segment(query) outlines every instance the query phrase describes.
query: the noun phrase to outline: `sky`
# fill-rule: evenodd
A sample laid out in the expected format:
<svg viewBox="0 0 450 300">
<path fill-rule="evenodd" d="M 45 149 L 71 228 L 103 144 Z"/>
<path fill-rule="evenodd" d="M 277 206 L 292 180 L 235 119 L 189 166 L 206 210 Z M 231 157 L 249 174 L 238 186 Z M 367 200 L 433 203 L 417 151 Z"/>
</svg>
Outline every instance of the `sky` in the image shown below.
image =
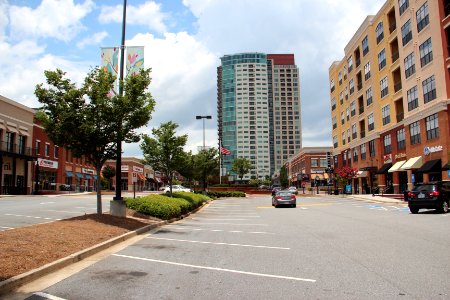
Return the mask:
<svg viewBox="0 0 450 300">
<path fill-rule="evenodd" d="M 236 1 L 224 0 L 127 0 L 126 46 L 145 46 L 145 68 L 152 68 L 149 90 L 156 101 L 155 110 L 149 123 L 138 131 L 148 134 L 162 123 L 173 121 L 179 125 L 177 134 L 188 134 L 188 140 L 185 150 L 196 152 L 198 147 L 203 145 L 203 120 L 196 120 L 195 115 L 212 115 L 212 120 L 205 120 L 205 145 L 217 147 L 217 68 L 223 55 L 247 52 L 258 52 L 274 54 L 293 53 L 300 73 L 300 94 L 302 114 L 302 138 L 304 147 L 332 146 L 328 70 L 332 63 L 343 59 L 345 47 L 367 16 L 378 12 L 386 0 L 240 0 Z M 34 94 L 36 85 L 45 81 L 44 70 L 62 69 L 72 81 L 80 83 L 93 67 L 100 65 L 100 47 L 121 46 L 123 0 L 0 0 L 0 95 L 33 108 L 41 106 Z M 143 157 L 142 152 L 137 144 L 123 144 L 124 156 Z"/>
</svg>

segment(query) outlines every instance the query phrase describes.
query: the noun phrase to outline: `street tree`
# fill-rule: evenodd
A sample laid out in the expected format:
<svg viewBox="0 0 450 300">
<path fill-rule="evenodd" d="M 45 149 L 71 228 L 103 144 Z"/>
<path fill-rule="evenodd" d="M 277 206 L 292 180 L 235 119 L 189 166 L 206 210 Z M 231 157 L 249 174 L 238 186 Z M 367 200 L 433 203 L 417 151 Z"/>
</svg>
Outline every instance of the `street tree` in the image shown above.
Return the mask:
<svg viewBox="0 0 450 300">
<path fill-rule="evenodd" d="M 195 171 L 197 175 L 197 178 L 201 179 L 203 184 L 203 191 L 206 191 L 207 181 L 208 177 L 214 174 L 219 174 L 219 161 L 218 150 L 215 148 L 210 148 L 208 149 L 202 150 L 195 156 L 194 160 L 195 164 Z"/>
<path fill-rule="evenodd" d="M 336 170 L 336 179 L 339 184 L 345 185 L 349 184 L 352 180 L 352 179 L 356 177 L 358 170 L 358 168 L 353 168 L 348 166 L 344 166 Z"/>
<path fill-rule="evenodd" d="M 239 157 L 234 160 L 231 170 L 232 171 L 238 175 L 241 181 L 244 175 L 247 174 L 252 167 L 251 161 L 249 159 L 241 157 Z"/>
<path fill-rule="evenodd" d="M 145 134 L 143 136 L 143 140 L 140 146 L 144 155 L 145 162 L 155 170 L 159 170 L 164 172 L 168 180 L 170 187 L 170 195 L 172 196 L 172 184 L 174 176 L 174 172 L 178 170 L 183 163 L 184 155 L 183 147 L 184 147 L 187 141 L 187 135 L 176 136 L 176 131 L 178 125 L 169 121 L 169 122 L 161 124 L 159 128 L 153 128 L 152 130 L 153 138 Z"/>
<path fill-rule="evenodd" d="M 154 109 L 155 102 L 147 89 L 151 81 L 150 74 L 150 69 L 142 70 L 135 75 L 127 77 L 122 83 L 125 91 L 122 96 L 114 92 L 115 80 L 114 76 L 100 68 L 94 68 L 86 77 L 80 89 L 66 77 L 66 73 L 60 70 L 52 71 L 44 71 L 47 85 L 41 84 L 36 86 L 35 93 L 39 101 L 43 105 L 36 116 L 42 123 L 46 133 L 55 144 L 70 150 L 75 157 L 85 157 L 95 168 L 99 176 L 106 159 L 117 159 L 118 140 L 126 142 L 138 142 L 140 138 L 135 130 L 147 124 Z M 102 214 L 101 197 L 101 182 L 97 179 L 97 213 Z"/>
<path fill-rule="evenodd" d="M 289 183 L 288 176 L 287 168 L 284 166 L 282 166 L 280 170 L 280 183 L 283 188 L 284 188 L 288 187 Z"/>
<path fill-rule="evenodd" d="M 178 167 L 178 170 L 179 174 L 183 176 L 189 184 L 191 186 L 192 186 L 193 180 L 196 179 L 195 174 L 195 155 L 192 154 L 192 150 L 188 152 L 184 152 L 183 155 L 183 159 L 181 159 L 181 163 Z"/>
<path fill-rule="evenodd" d="M 111 179 L 115 177 L 116 173 L 116 169 L 112 166 L 106 165 L 102 170 L 102 174 L 104 178 L 108 180 L 109 188 L 110 189 L 112 189 L 112 181 Z"/>
</svg>

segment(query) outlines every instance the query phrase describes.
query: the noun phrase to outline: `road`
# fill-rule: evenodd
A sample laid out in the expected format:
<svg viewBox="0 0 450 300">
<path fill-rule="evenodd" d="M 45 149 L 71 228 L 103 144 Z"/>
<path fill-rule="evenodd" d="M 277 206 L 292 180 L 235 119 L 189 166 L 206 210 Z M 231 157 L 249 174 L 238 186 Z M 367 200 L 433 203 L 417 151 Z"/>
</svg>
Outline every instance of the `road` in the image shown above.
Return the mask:
<svg viewBox="0 0 450 300">
<path fill-rule="evenodd" d="M 322 299 L 450 299 L 450 239 L 448 233 L 450 214 L 438 214 L 431 211 L 412 216 L 404 204 L 394 204 L 366 202 L 338 196 L 300 197 L 296 208 L 272 208 L 269 196 L 240 199 L 231 199 L 215 201 L 195 215 L 173 224 L 158 228 L 129 246 L 50 286 L 40 289 L 45 293 L 67 299 Z"/>
</svg>

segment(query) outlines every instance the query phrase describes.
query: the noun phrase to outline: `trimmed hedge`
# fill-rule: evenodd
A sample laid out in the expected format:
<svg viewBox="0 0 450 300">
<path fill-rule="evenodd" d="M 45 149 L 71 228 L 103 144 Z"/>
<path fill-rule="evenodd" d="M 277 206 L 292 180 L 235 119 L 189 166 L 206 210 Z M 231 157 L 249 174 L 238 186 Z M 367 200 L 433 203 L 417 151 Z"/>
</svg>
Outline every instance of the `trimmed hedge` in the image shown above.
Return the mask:
<svg viewBox="0 0 450 300">
<path fill-rule="evenodd" d="M 149 195 L 145 197 L 131 198 L 125 198 L 126 206 L 131 209 L 135 210 L 140 213 L 166 220 L 173 218 L 178 217 L 191 211 L 198 207 L 208 200 L 211 199 L 203 195 L 198 195 L 191 193 L 179 192 L 181 193 L 174 193 L 172 198 L 164 195 Z"/>
<path fill-rule="evenodd" d="M 243 192 L 237 191 L 208 191 L 207 194 L 210 198 L 214 198 L 231 197 L 244 197 L 247 195 Z"/>
</svg>

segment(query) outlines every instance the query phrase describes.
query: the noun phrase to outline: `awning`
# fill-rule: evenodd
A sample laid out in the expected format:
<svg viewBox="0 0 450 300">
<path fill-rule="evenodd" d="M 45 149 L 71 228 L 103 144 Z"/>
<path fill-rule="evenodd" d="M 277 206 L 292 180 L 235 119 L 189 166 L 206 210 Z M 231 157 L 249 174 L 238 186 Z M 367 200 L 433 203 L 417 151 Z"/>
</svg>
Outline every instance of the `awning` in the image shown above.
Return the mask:
<svg viewBox="0 0 450 300">
<path fill-rule="evenodd" d="M 316 179 L 317 176 L 319 180 L 323 180 L 324 179 L 324 175 L 319 173 L 315 174 L 311 174 L 310 177 L 313 181 L 314 180 Z"/>
<path fill-rule="evenodd" d="M 418 169 L 422 164 L 422 156 L 418 156 L 410 159 L 400 168 L 401 170 Z"/>
<path fill-rule="evenodd" d="M 70 171 L 66 171 L 66 177 L 73 177 L 73 173 Z"/>
<path fill-rule="evenodd" d="M 383 165 L 377 172 L 377 174 L 384 174 L 388 172 L 388 170 L 392 167 L 392 163 L 387 163 Z"/>
<path fill-rule="evenodd" d="M 0 131 L 2 129 L 3 130 L 7 129 L 6 128 L 3 120 L 0 120 Z"/>
<path fill-rule="evenodd" d="M 145 181 L 145 176 L 143 174 L 139 173 L 137 173 L 138 177 L 142 180 Z"/>
<path fill-rule="evenodd" d="M 359 178 L 368 177 L 368 171 L 358 171 L 355 177 L 355 178 Z"/>
<path fill-rule="evenodd" d="M 25 136 L 29 136 L 29 133 L 27 131 L 19 129 L 19 131 L 20 135 Z"/>
<path fill-rule="evenodd" d="M 399 161 L 394 164 L 388 171 L 390 173 L 398 171 L 402 171 L 400 169 L 402 165 L 407 161 L 405 160 L 401 161 Z"/>
<path fill-rule="evenodd" d="M 78 178 L 84 178 L 82 173 L 77 172 L 76 174 Z"/>
<path fill-rule="evenodd" d="M 84 178 L 87 179 L 92 179 L 92 176 L 88 174 L 84 174 Z"/>
<path fill-rule="evenodd" d="M 437 159 L 435 160 L 431 160 L 424 163 L 417 171 L 418 172 L 426 173 L 435 172 L 440 172 L 441 170 L 441 159 Z"/>
<path fill-rule="evenodd" d="M 156 177 L 155 178 L 158 183 L 161 183 L 162 181 L 160 178 Z"/>
<path fill-rule="evenodd" d="M 18 131 L 16 127 L 10 126 L 7 125 L 7 131 L 15 133 L 18 133 Z"/>
</svg>

